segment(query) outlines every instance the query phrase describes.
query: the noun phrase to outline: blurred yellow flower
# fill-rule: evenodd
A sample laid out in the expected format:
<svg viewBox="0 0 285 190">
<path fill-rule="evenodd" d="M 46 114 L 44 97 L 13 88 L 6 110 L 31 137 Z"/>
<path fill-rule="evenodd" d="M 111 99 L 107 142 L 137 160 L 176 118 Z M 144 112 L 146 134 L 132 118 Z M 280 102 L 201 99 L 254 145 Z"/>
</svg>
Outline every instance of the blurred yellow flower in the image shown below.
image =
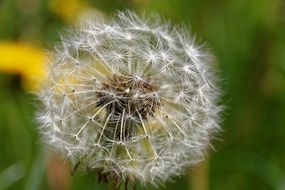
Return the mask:
<svg viewBox="0 0 285 190">
<path fill-rule="evenodd" d="M 85 1 L 83 0 L 50 0 L 49 3 L 49 7 L 50 11 L 54 13 L 56 15 L 63 20 L 67 22 L 73 22 L 76 17 L 84 10 L 87 9 L 87 5 Z"/>
<path fill-rule="evenodd" d="M 30 91 L 36 90 L 39 86 L 41 82 L 44 77 L 44 52 L 39 48 L 34 47 L 31 45 L 23 43 L 9 42 L 0 42 L 0 72 L 4 72 L 12 74 L 17 74 L 21 76 L 22 82 L 24 88 Z"/>
</svg>

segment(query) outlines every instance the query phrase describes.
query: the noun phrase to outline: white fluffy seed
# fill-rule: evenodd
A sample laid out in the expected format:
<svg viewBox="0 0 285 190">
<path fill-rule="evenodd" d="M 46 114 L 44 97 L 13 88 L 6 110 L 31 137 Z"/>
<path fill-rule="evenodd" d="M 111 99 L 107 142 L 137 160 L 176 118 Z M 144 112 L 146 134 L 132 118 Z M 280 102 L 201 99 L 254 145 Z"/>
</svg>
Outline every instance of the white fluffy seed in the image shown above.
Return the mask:
<svg viewBox="0 0 285 190">
<path fill-rule="evenodd" d="M 45 142 L 72 163 L 74 168 L 79 163 L 80 169 L 98 170 L 110 180 L 123 180 L 127 179 L 137 180 L 142 183 L 158 184 L 164 182 L 173 176 L 180 175 L 185 167 L 195 164 L 202 159 L 205 151 L 209 144 L 210 137 L 219 127 L 219 119 L 218 114 L 221 108 L 216 102 L 219 95 L 219 90 L 216 84 L 216 77 L 213 71 L 211 55 L 195 44 L 195 40 L 179 28 L 176 28 L 156 17 L 143 20 L 131 12 L 119 12 L 116 18 L 106 23 L 90 20 L 86 21 L 81 28 L 73 30 L 67 36 L 62 38 L 62 43 L 56 49 L 46 83 L 39 92 L 38 96 L 43 104 L 43 111 L 39 111 L 38 119 L 41 124 L 40 131 Z"/>
</svg>

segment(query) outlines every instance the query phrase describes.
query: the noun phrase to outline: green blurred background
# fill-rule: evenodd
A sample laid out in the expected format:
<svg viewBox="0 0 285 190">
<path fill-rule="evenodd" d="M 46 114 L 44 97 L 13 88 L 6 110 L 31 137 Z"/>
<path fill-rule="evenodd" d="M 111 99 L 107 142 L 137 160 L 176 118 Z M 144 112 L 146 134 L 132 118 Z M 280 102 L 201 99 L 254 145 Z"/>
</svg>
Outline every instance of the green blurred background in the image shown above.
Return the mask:
<svg viewBox="0 0 285 190">
<path fill-rule="evenodd" d="M 60 31 L 65 27 L 76 24 L 81 15 L 88 14 L 109 16 L 118 10 L 128 8 L 139 13 L 143 12 L 147 14 L 158 13 L 175 23 L 183 23 L 191 28 L 192 33 L 197 34 L 216 55 L 221 77 L 224 94 L 222 102 L 227 109 L 223 114 L 223 131 L 213 143 L 215 147 L 215 151 L 210 151 L 207 161 L 192 169 L 182 177 L 168 183 L 159 189 L 227 190 L 268 189 L 285 190 L 285 32 L 285 1 L 278 0 L 140 0 L 9 0 L 0 0 L 0 189 L 31 190 L 79 190 L 107 189 L 107 185 L 97 183 L 95 175 L 84 175 L 80 172 L 71 177 L 67 168 L 58 161 L 49 157 L 41 144 L 34 118 L 35 110 L 37 106 L 28 86 L 23 85 L 23 81 L 30 71 L 23 71 L 23 66 L 29 69 L 29 64 L 37 64 L 34 58 L 25 56 L 25 45 L 32 46 L 38 54 L 45 49 L 51 49 L 55 43 L 59 41 Z M 16 59 L 10 65 L 9 58 Z M 138 189 L 154 189 L 148 187 Z"/>
</svg>

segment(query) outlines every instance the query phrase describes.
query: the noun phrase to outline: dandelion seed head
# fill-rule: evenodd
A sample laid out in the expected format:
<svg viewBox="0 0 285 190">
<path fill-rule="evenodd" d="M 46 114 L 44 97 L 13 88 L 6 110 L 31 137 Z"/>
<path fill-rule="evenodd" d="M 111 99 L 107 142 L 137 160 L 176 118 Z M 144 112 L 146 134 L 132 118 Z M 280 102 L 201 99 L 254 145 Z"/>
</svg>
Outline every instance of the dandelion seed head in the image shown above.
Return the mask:
<svg viewBox="0 0 285 190">
<path fill-rule="evenodd" d="M 46 144 L 70 161 L 73 167 L 78 167 L 87 171 L 96 171 L 108 181 L 119 181 L 129 179 L 136 180 L 142 183 L 160 184 L 174 176 L 180 175 L 187 166 L 194 165 L 203 159 L 212 135 L 219 129 L 219 114 L 221 107 L 216 103 L 219 96 L 219 89 L 216 84 L 216 76 L 213 70 L 211 55 L 200 46 L 196 45 L 195 38 L 189 37 L 184 30 L 172 26 L 158 17 L 142 19 L 132 12 L 119 12 L 115 18 L 107 22 L 90 20 L 84 21 L 81 27 L 73 30 L 62 37 L 61 44 L 56 47 L 51 64 L 49 75 L 46 79 L 46 83 L 38 93 L 40 99 L 43 105 L 43 109 L 39 113 L 38 119 L 41 124 L 40 131 Z"/>
</svg>

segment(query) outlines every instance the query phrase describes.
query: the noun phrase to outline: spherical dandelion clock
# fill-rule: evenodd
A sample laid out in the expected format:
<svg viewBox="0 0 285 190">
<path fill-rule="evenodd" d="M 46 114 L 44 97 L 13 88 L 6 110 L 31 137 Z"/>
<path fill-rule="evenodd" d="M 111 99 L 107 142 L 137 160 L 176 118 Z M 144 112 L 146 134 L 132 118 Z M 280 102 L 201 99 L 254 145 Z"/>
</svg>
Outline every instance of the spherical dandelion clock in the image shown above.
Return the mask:
<svg viewBox="0 0 285 190">
<path fill-rule="evenodd" d="M 200 46 L 181 28 L 172 26 L 157 16 L 145 19 L 140 18 L 132 12 L 119 12 L 116 17 L 108 21 L 98 21 L 90 20 L 84 21 L 81 27 L 72 30 L 62 38 L 61 44 L 56 47 L 50 62 L 49 73 L 42 88 L 38 91 L 38 96 L 43 105 L 38 117 L 43 141 L 53 150 L 69 161 L 73 168 L 85 171 L 95 171 L 101 179 L 118 184 L 128 181 L 156 185 L 163 183 L 170 178 L 181 174 L 185 168 L 202 160 L 210 141 L 211 137 L 219 128 L 219 118 L 220 106 L 216 103 L 219 92 L 216 82 L 216 75 L 212 67 L 213 60 L 211 55 Z"/>
</svg>

